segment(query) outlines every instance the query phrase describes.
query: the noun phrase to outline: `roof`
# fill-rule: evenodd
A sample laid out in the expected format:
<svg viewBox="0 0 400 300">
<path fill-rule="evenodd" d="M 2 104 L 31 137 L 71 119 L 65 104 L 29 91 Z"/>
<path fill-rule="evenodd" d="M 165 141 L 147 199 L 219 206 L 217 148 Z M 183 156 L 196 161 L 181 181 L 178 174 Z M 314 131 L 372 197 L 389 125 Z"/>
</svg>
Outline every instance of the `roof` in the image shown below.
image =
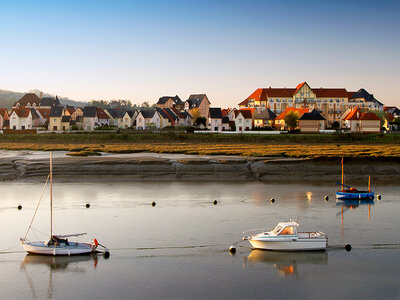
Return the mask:
<svg viewBox="0 0 400 300">
<path fill-rule="evenodd" d="M 83 109 L 83 117 L 90 118 L 95 118 L 97 114 L 97 107 L 91 106 L 85 106 Z"/>
<path fill-rule="evenodd" d="M 301 108 L 287 107 L 284 111 L 275 118 L 275 120 L 281 120 L 285 119 L 286 115 L 290 112 L 297 112 L 299 115 L 300 118 L 304 113 L 308 113 L 309 111 L 309 109 L 307 108 Z"/>
<path fill-rule="evenodd" d="M 253 119 L 255 119 L 272 120 L 276 118 L 276 114 L 271 111 L 271 110 L 267 108 L 268 109 L 262 110 L 255 110 L 253 114 Z"/>
<path fill-rule="evenodd" d="M 59 100 L 58 99 L 57 97 L 56 99 L 52 97 L 43 97 L 40 102 L 39 106 L 59 106 L 60 104 Z"/>
<path fill-rule="evenodd" d="M 345 121 L 350 120 L 359 120 L 360 116 L 361 116 L 361 112 L 359 108 L 357 107 L 354 108 L 354 109 L 350 111 L 344 119 Z"/>
<path fill-rule="evenodd" d="M 169 115 L 167 114 L 165 110 L 160 108 L 156 108 L 157 112 L 159 113 L 162 118 L 166 119 L 170 119 Z"/>
<path fill-rule="evenodd" d="M 26 118 L 30 115 L 28 114 L 32 111 L 28 108 L 16 108 L 12 110 L 12 111 L 16 113 L 19 118 Z"/>
<path fill-rule="evenodd" d="M 111 118 L 116 118 L 118 115 L 118 111 L 120 111 L 112 108 L 106 108 L 105 111 L 106 111 L 113 117 Z"/>
<path fill-rule="evenodd" d="M 157 103 L 158 104 L 164 104 L 169 100 L 167 99 L 171 99 L 175 104 L 179 105 L 183 105 L 184 103 L 179 97 L 177 94 L 176 96 L 172 97 L 174 96 L 164 96 L 160 98 L 159 99 Z"/>
<path fill-rule="evenodd" d="M 352 99 L 354 94 L 357 92 L 351 91 L 351 92 L 347 92 L 347 95 L 348 99 Z"/>
<path fill-rule="evenodd" d="M 102 108 L 97 107 L 97 117 L 100 119 L 109 119 L 109 117 Z"/>
<path fill-rule="evenodd" d="M 36 94 L 32 93 L 28 93 L 26 94 L 13 105 L 16 106 L 17 106 L 18 103 L 21 107 L 29 105 L 27 104 L 29 103 L 31 107 L 34 103 L 37 106 L 39 106 L 41 100 L 40 99 Z"/>
<path fill-rule="evenodd" d="M 68 106 L 64 109 L 70 113 L 68 114 L 71 114 L 72 115 L 75 110 L 76 109 L 72 106 Z"/>
<path fill-rule="evenodd" d="M 187 101 L 189 104 L 189 108 L 199 107 L 199 106 L 203 100 L 203 99 L 207 99 L 208 102 L 210 103 L 207 97 L 206 94 L 194 94 L 190 95 Z"/>
<path fill-rule="evenodd" d="M 352 98 L 354 99 L 358 98 L 362 98 L 366 100 L 364 101 L 370 102 L 374 102 L 380 105 L 382 105 L 384 104 L 378 101 L 378 100 L 374 98 L 373 94 L 368 93 L 365 89 L 362 88 L 355 93 L 354 93 Z"/>
<path fill-rule="evenodd" d="M 293 95 L 297 93 L 305 84 L 308 84 L 305 82 L 301 82 L 303 83 L 298 84 L 296 88 L 294 93 L 293 94 Z"/>
<path fill-rule="evenodd" d="M 155 114 L 156 110 L 150 109 L 146 110 L 140 110 L 140 112 L 144 118 L 153 118 L 154 114 Z"/>
<path fill-rule="evenodd" d="M 66 115 L 62 116 L 61 121 L 62 122 L 70 122 L 71 120 L 71 116 L 64 116 Z"/>
<path fill-rule="evenodd" d="M 40 116 L 41 114 L 43 118 L 48 119 L 50 117 L 50 113 L 51 109 L 37 108 L 36 109 L 40 114 Z"/>
<path fill-rule="evenodd" d="M 209 108 L 209 117 L 213 119 L 222 119 L 222 115 L 221 108 Z"/>
<path fill-rule="evenodd" d="M 50 117 L 61 117 L 63 113 L 63 108 L 59 106 L 53 106 L 50 111 Z"/>
<path fill-rule="evenodd" d="M 30 111 L 31 109 L 32 118 L 35 119 L 39 119 L 40 118 L 38 114 L 37 113 L 35 108 L 31 108 Z"/>
<path fill-rule="evenodd" d="M 391 122 L 396 118 L 392 115 L 394 114 L 388 113 L 387 114 L 385 117 L 385 119 L 389 121 L 390 122 Z"/>
<path fill-rule="evenodd" d="M 346 89 L 342 88 L 322 88 L 316 89 L 312 88 L 312 90 L 316 95 L 317 98 L 336 98 L 334 97 L 341 98 L 346 98 L 348 97 L 348 93 Z"/>
<path fill-rule="evenodd" d="M 0 115 L 1 115 L 3 119 L 5 119 L 9 117 L 8 112 L 9 111 L 5 108 L 0 108 Z"/>
<path fill-rule="evenodd" d="M 184 118 L 188 118 L 192 119 L 194 118 L 190 115 L 191 114 L 186 111 L 185 111 L 181 112 L 181 113 L 183 117 Z"/>
<path fill-rule="evenodd" d="M 313 109 L 312 111 L 308 113 L 304 113 L 299 119 L 300 120 L 325 120 L 325 119 L 317 110 Z"/>
<path fill-rule="evenodd" d="M 380 122 L 380 118 L 375 114 L 371 112 L 366 112 L 368 113 L 363 113 L 360 118 L 360 120 L 379 120 Z"/>
<path fill-rule="evenodd" d="M 238 113 L 242 114 L 242 116 L 246 119 L 252 119 L 253 112 L 256 110 L 253 108 L 251 109 L 245 109 L 235 110 L 235 117 L 236 117 L 240 114 Z"/>
<path fill-rule="evenodd" d="M 229 117 L 225 117 L 227 116 L 223 117 L 222 118 L 222 123 L 225 123 L 223 124 L 228 123 L 229 125 L 230 119 L 229 121 Z"/>
</svg>

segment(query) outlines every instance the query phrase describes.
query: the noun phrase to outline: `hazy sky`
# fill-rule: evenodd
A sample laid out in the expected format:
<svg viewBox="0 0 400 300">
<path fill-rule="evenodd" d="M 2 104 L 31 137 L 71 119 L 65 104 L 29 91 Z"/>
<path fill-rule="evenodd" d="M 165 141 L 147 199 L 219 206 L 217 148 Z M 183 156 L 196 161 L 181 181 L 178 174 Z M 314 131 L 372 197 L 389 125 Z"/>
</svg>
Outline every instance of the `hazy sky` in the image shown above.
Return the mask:
<svg viewBox="0 0 400 300">
<path fill-rule="evenodd" d="M 160 96 L 177 94 L 185 101 L 191 93 L 206 93 L 214 106 L 235 106 L 259 87 L 294 87 L 305 80 L 313 87 L 344 87 L 348 90 L 358 90 L 361 86 L 387 105 L 400 105 L 398 89 L 400 82 L 400 1 L 292 1 L 288 0 L 240 1 L 208 1 L 202 0 L 166 1 L 71 1 L 4 1 L 0 0 L 0 88 L 24 92 L 34 88 L 78 100 L 103 99 L 128 99 L 138 104 L 144 101 L 156 102 Z"/>
</svg>

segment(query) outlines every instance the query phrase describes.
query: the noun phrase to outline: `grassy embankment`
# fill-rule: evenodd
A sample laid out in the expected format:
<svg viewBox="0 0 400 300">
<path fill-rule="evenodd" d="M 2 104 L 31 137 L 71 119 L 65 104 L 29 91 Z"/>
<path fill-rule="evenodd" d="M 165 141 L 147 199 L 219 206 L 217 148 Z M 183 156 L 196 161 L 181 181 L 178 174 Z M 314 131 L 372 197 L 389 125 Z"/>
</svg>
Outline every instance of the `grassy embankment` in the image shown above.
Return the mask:
<svg viewBox="0 0 400 300">
<path fill-rule="evenodd" d="M 311 134 L 303 135 L 299 134 L 271 135 L 188 134 L 180 132 L 127 134 L 103 133 L 69 134 L 23 135 L 0 135 L 0 149 L 17 150 L 57 150 L 72 151 L 74 155 L 96 154 L 100 152 L 121 153 L 149 152 L 162 153 L 177 153 L 211 155 L 235 155 L 263 157 L 268 156 L 293 157 L 339 157 L 390 158 L 400 158 L 400 135 L 362 134 L 346 134 L 324 135 Z"/>
</svg>

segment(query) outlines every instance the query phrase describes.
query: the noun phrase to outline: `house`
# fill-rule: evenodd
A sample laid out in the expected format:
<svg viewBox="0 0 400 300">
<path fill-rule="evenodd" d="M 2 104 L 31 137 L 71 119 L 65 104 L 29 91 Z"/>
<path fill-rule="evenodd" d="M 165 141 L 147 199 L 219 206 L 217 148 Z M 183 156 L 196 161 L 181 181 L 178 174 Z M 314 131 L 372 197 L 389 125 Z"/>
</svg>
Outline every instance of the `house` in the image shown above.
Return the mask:
<svg viewBox="0 0 400 300">
<path fill-rule="evenodd" d="M 20 108 L 14 108 L 11 113 L 9 117 L 10 123 L 10 129 L 17 130 L 33 129 L 32 128 L 32 116 L 31 109 L 29 108 L 22 107 Z"/>
<path fill-rule="evenodd" d="M 394 118 L 398 117 L 399 115 L 400 117 L 400 109 L 396 108 L 398 107 L 392 106 L 384 106 L 384 108 L 383 108 L 385 113 L 389 114 L 389 113 L 393 115 Z"/>
<path fill-rule="evenodd" d="M 269 108 L 264 109 L 260 109 L 258 108 L 254 111 L 253 115 L 253 119 L 254 127 L 273 127 L 274 123 L 274 118 L 275 120 L 276 116 Z"/>
<path fill-rule="evenodd" d="M 113 108 L 108 108 L 104 109 L 104 111 L 108 116 L 109 118 L 109 126 L 118 126 L 118 120 L 116 118 L 118 117 L 119 113 L 117 113 L 121 110 L 117 110 Z"/>
<path fill-rule="evenodd" d="M 61 119 L 61 130 L 66 131 L 66 130 L 70 130 L 71 128 L 71 122 L 72 120 L 70 115 L 63 115 Z"/>
<path fill-rule="evenodd" d="M 247 131 L 252 129 L 252 123 L 253 113 L 255 109 L 254 108 L 250 109 L 245 109 L 235 110 L 235 123 L 236 131 L 239 132 Z"/>
<path fill-rule="evenodd" d="M 85 106 L 83 109 L 83 130 L 88 131 L 93 131 L 97 125 L 97 108 L 93 106 Z"/>
<path fill-rule="evenodd" d="M 383 104 L 376 99 L 373 95 L 368 93 L 365 89 L 361 89 L 356 92 L 350 92 L 343 88 L 314 88 L 309 86 L 307 82 L 302 82 L 294 88 L 261 88 L 257 89 L 248 97 L 239 104 L 239 108 L 270 108 L 274 113 L 278 115 L 283 112 L 287 107 L 300 108 L 306 108 L 310 110 L 315 109 L 324 117 L 329 125 L 339 121 L 340 116 L 345 112 L 347 108 L 353 108 L 357 106 L 361 108 L 382 110 Z"/>
<path fill-rule="evenodd" d="M 118 128 L 128 128 L 132 127 L 137 115 L 137 112 L 135 111 L 125 111 L 119 110 L 121 111 L 117 111 L 117 116 L 116 114 L 115 120 L 117 120 L 118 125 Z"/>
<path fill-rule="evenodd" d="M 51 108 L 50 113 L 49 119 L 48 130 L 57 131 L 62 130 L 61 120 L 63 115 L 63 108 L 59 106 L 55 106 Z"/>
<path fill-rule="evenodd" d="M 375 114 L 371 112 L 366 112 L 368 113 L 363 113 L 360 118 L 360 132 L 369 133 L 379 133 L 381 130 L 381 119 Z"/>
<path fill-rule="evenodd" d="M 49 120 L 51 109 L 37 108 L 36 107 L 36 112 L 37 112 L 40 118 L 40 125 L 38 126 L 43 126 L 47 127 L 49 123 Z"/>
<path fill-rule="evenodd" d="M 180 99 L 178 95 L 174 96 L 164 96 L 160 98 L 159 99 L 156 105 L 156 107 L 161 108 L 171 108 L 173 107 L 179 110 L 185 109 L 184 108 L 184 102 Z"/>
<path fill-rule="evenodd" d="M 136 129 L 142 130 L 145 129 L 159 129 L 160 127 L 160 117 L 158 113 L 155 109 L 149 109 L 147 110 L 140 110 L 136 118 Z"/>
<path fill-rule="evenodd" d="M 193 126 L 193 119 L 191 115 L 186 111 L 181 111 L 183 112 L 180 112 L 183 118 L 181 120 L 180 125 L 183 126 Z"/>
<path fill-rule="evenodd" d="M 69 116 L 73 117 L 72 116 L 73 112 L 74 114 L 75 108 L 73 106 L 69 106 L 67 105 L 64 110 L 64 115 Z"/>
<path fill-rule="evenodd" d="M 318 132 L 322 130 L 325 130 L 325 124 L 326 120 L 317 110 L 313 109 L 312 111 L 308 113 L 304 113 L 299 119 L 299 127 L 301 132 Z"/>
<path fill-rule="evenodd" d="M 231 130 L 230 121 L 228 117 L 226 116 L 224 117 L 222 117 L 222 131 L 227 131 Z"/>
<path fill-rule="evenodd" d="M 14 108 L 33 107 L 39 107 L 41 100 L 35 93 L 27 93 L 12 106 L 13 110 Z"/>
<path fill-rule="evenodd" d="M 170 126 L 174 123 L 174 119 L 166 112 L 166 108 L 163 109 L 161 108 L 156 107 L 156 111 L 157 111 L 160 117 L 160 128 L 164 128 Z"/>
<path fill-rule="evenodd" d="M 180 119 L 178 115 L 171 109 L 173 108 L 164 108 L 163 111 L 165 112 L 170 123 L 170 126 L 177 127 L 180 125 Z"/>
<path fill-rule="evenodd" d="M 300 118 L 304 113 L 308 113 L 310 109 L 306 108 L 301 108 L 287 107 L 284 111 L 275 118 L 275 128 L 281 130 L 283 130 L 287 128 L 287 123 L 286 125 L 285 119 L 288 114 L 293 112 L 297 114 L 298 118 Z"/>
<path fill-rule="evenodd" d="M 97 116 L 97 122 L 98 126 L 109 126 L 109 117 L 107 113 L 101 108 L 97 107 L 97 112 L 96 110 Z"/>
<path fill-rule="evenodd" d="M 350 109 L 347 111 L 346 112 L 347 114 L 343 116 L 343 123 L 342 127 L 351 131 L 352 132 L 360 132 L 360 123 L 359 121 L 362 114 L 361 110 L 357 107 L 353 108 L 355 109 Z"/>
<path fill-rule="evenodd" d="M 51 107 L 60 106 L 61 106 L 60 102 L 57 96 L 55 98 L 51 97 L 43 97 L 40 102 L 39 105 L 40 108 L 49 109 L 51 109 Z"/>
<path fill-rule="evenodd" d="M 36 127 L 40 127 L 43 123 L 44 119 L 37 111 L 35 108 L 30 108 L 32 117 L 32 128 Z"/>
<path fill-rule="evenodd" d="M 72 120 L 77 120 L 78 115 L 79 116 L 82 116 L 83 118 L 83 109 L 79 107 L 77 108 L 72 112 L 71 117 Z"/>
<path fill-rule="evenodd" d="M 214 132 L 218 132 L 222 131 L 222 115 L 221 108 L 209 108 L 209 116 L 207 122 L 207 126 L 210 131 Z"/>
<path fill-rule="evenodd" d="M 193 94 L 189 96 L 189 97 L 186 101 L 184 107 L 185 110 L 189 112 L 194 119 L 197 119 L 197 117 L 201 117 L 208 118 L 209 114 L 209 108 L 211 103 L 210 102 L 206 95 L 207 94 Z"/>
<path fill-rule="evenodd" d="M 8 112 L 9 111 L 5 108 L 0 108 L 0 129 L 8 129 L 10 126 L 10 120 Z"/>
</svg>

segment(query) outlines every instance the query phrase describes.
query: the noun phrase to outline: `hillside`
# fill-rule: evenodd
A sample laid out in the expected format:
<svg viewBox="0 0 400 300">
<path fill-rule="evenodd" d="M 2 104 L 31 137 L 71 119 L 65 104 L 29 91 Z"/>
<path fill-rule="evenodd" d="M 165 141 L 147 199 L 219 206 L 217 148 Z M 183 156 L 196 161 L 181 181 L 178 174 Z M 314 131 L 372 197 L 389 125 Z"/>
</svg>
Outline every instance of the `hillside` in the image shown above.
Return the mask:
<svg viewBox="0 0 400 300">
<path fill-rule="evenodd" d="M 0 108 L 4 108 L 11 109 L 12 105 L 22 97 L 25 93 L 5 90 L 0 89 Z M 66 97 L 62 97 L 58 96 L 59 99 L 62 105 L 76 106 L 84 106 L 89 104 L 87 102 L 77 101 L 72 100 Z M 34 89 L 27 92 L 31 93 L 35 93 L 39 96 L 41 92 L 40 90 Z M 43 92 L 43 96 L 46 97 L 55 97 L 55 95 L 52 95 L 48 93 Z"/>
</svg>

